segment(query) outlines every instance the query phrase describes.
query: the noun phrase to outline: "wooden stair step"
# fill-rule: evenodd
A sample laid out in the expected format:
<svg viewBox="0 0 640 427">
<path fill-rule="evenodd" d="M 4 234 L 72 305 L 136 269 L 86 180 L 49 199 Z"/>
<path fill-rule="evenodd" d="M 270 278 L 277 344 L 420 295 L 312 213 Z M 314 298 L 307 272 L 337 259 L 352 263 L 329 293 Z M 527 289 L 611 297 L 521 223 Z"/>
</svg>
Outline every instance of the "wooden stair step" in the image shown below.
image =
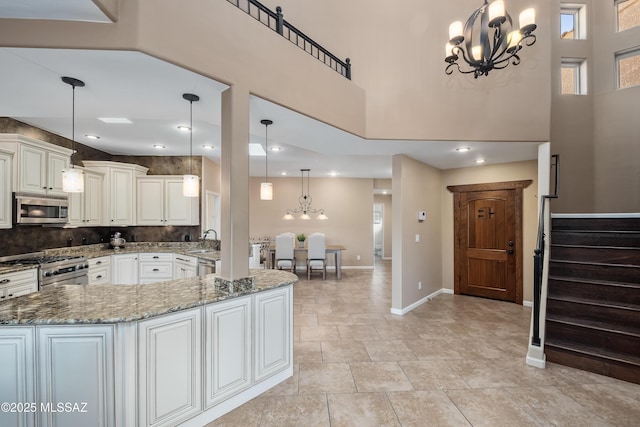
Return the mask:
<svg viewBox="0 0 640 427">
<path fill-rule="evenodd" d="M 550 241 L 554 244 L 570 244 L 581 245 L 631 247 L 640 247 L 640 232 L 632 231 L 615 231 L 593 230 L 552 230 Z"/>
<path fill-rule="evenodd" d="M 629 355 L 640 358 L 640 329 L 632 330 L 625 328 L 624 330 L 620 329 L 618 325 L 607 324 L 602 322 L 584 321 L 576 321 L 575 319 L 559 316 L 548 316 L 546 323 L 546 340 L 570 342 L 579 345 L 585 345 L 619 354 Z"/>
<path fill-rule="evenodd" d="M 551 230 L 600 230 L 623 231 L 640 231 L 640 217 L 610 218 L 556 218 L 551 218 Z"/>
<path fill-rule="evenodd" d="M 562 297 L 564 298 L 547 297 L 547 316 L 568 316 L 581 321 L 585 320 L 615 325 L 619 325 L 620 328 L 627 328 L 631 330 L 640 330 L 640 308 L 637 306 L 620 304 L 616 305 L 575 298 Z"/>
<path fill-rule="evenodd" d="M 640 284 L 640 266 L 630 265 L 589 262 L 572 261 L 551 259 L 549 265 L 549 275 L 559 277 L 569 277 L 585 279 L 605 280 L 617 282 Z"/>
<path fill-rule="evenodd" d="M 555 260 L 565 260 L 583 262 L 589 263 L 595 261 L 602 264 L 631 265 L 640 266 L 640 247 L 626 248 L 628 247 L 605 246 L 569 245 L 551 244 L 551 257 Z"/>
<path fill-rule="evenodd" d="M 640 306 L 640 284 L 627 283 L 573 278 L 549 276 L 548 296 L 557 298 L 566 297 L 578 298 L 584 300 L 594 300 L 602 302 L 606 301 L 614 303 L 625 303 Z"/>
</svg>

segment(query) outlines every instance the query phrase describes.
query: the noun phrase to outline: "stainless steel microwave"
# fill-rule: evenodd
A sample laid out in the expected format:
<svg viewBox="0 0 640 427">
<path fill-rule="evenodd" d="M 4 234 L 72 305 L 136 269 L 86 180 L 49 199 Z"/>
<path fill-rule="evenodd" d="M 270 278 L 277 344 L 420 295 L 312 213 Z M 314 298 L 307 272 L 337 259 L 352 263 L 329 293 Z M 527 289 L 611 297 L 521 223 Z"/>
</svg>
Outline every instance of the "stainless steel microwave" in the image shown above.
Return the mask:
<svg viewBox="0 0 640 427">
<path fill-rule="evenodd" d="M 67 198 L 59 198 L 29 195 L 14 193 L 13 214 L 15 224 L 62 224 L 68 222 L 68 209 L 69 203 Z"/>
</svg>

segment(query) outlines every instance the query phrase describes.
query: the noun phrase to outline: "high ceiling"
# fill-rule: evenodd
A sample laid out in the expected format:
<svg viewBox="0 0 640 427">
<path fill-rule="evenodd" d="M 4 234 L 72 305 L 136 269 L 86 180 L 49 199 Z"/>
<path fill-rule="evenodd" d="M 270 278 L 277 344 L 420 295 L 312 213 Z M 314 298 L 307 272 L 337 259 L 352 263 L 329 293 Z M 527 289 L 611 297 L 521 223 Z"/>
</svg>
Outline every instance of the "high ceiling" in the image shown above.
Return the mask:
<svg viewBox="0 0 640 427">
<path fill-rule="evenodd" d="M 193 153 L 217 160 L 220 156 L 220 95 L 225 85 L 187 70 L 138 52 L 13 48 L 0 48 L 0 116 L 7 116 L 71 139 L 72 89 L 59 79 L 64 75 L 84 80 L 86 86 L 75 90 L 75 131 L 76 141 L 113 154 L 148 155 L 189 155 L 189 133 L 178 130 L 178 125 L 189 125 L 189 103 L 181 97 L 184 92 L 198 94 L 202 100 L 193 104 Z M 268 147 L 279 146 L 282 151 L 268 153 L 269 175 L 286 174 L 297 176 L 300 168 L 311 168 L 311 176 L 326 176 L 332 172 L 344 177 L 391 178 L 391 155 L 404 154 L 441 169 L 476 166 L 476 160 L 483 159 L 489 164 L 533 159 L 537 157 L 537 143 L 367 140 L 335 128 L 257 97 L 250 99 L 250 142 L 265 145 L 265 128 L 259 121 L 268 117 L 275 123 L 268 128 Z M 0 17 L 71 19 L 97 21 L 109 21 L 90 0 L 67 0 L 54 2 L 43 0 L 16 1 L 0 0 Z M 250 157 L 251 176 L 264 175 L 265 155 Z M 107 124 L 97 118 L 128 118 L 131 124 Z M 455 150 L 459 147 L 471 147 L 465 154 Z M 101 139 L 91 140 L 86 135 L 97 135 Z M 163 150 L 155 149 L 153 144 L 166 146 Z M 213 145 L 215 149 L 204 149 L 203 145 Z"/>
</svg>

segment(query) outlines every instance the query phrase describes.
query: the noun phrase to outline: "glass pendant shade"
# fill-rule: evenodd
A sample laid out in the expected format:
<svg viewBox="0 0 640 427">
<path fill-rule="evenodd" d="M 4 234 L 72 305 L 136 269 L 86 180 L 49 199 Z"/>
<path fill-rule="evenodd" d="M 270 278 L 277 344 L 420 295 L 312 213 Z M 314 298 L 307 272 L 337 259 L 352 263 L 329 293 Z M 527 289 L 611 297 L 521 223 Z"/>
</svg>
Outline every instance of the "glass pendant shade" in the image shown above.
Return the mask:
<svg viewBox="0 0 640 427">
<path fill-rule="evenodd" d="M 328 220 L 328 216 L 325 215 L 323 211 L 320 215 L 318 215 L 317 219 L 320 220 Z"/>
<path fill-rule="evenodd" d="M 294 220 L 295 218 L 290 213 L 286 213 L 283 217 L 282 219 L 285 220 Z"/>
<path fill-rule="evenodd" d="M 304 220 L 309 220 L 312 218 L 306 213 L 304 213 L 299 216 L 299 219 Z"/>
<path fill-rule="evenodd" d="M 260 188 L 260 199 L 263 200 L 272 200 L 273 198 L 273 184 L 269 182 L 262 182 Z"/>
<path fill-rule="evenodd" d="M 199 177 L 196 175 L 190 175 L 188 174 L 183 176 L 183 196 L 188 197 L 199 197 L 200 193 Z"/>
<path fill-rule="evenodd" d="M 80 193 L 84 192 L 84 174 L 82 170 L 74 168 L 69 168 L 62 171 L 62 186 L 64 192 L 73 193 Z"/>
</svg>

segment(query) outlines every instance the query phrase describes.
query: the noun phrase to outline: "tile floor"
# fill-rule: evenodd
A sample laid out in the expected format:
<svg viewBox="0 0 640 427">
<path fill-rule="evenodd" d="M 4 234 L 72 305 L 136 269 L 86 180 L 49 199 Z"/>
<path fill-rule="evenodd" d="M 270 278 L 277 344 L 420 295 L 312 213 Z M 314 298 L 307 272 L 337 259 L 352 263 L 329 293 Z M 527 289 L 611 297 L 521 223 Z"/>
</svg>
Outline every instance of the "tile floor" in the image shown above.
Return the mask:
<svg viewBox="0 0 640 427">
<path fill-rule="evenodd" d="M 215 421 L 210 426 L 547 426 L 640 426 L 640 386 L 550 363 L 544 371 L 525 364 L 531 309 L 514 304 L 463 296 L 441 295 L 404 316 L 390 315 L 391 285 L 391 262 L 378 261 L 374 271 L 346 270 L 339 282 L 330 273 L 325 281 L 315 276 L 308 282 L 302 274 L 294 289 L 294 377 Z"/>
</svg>

